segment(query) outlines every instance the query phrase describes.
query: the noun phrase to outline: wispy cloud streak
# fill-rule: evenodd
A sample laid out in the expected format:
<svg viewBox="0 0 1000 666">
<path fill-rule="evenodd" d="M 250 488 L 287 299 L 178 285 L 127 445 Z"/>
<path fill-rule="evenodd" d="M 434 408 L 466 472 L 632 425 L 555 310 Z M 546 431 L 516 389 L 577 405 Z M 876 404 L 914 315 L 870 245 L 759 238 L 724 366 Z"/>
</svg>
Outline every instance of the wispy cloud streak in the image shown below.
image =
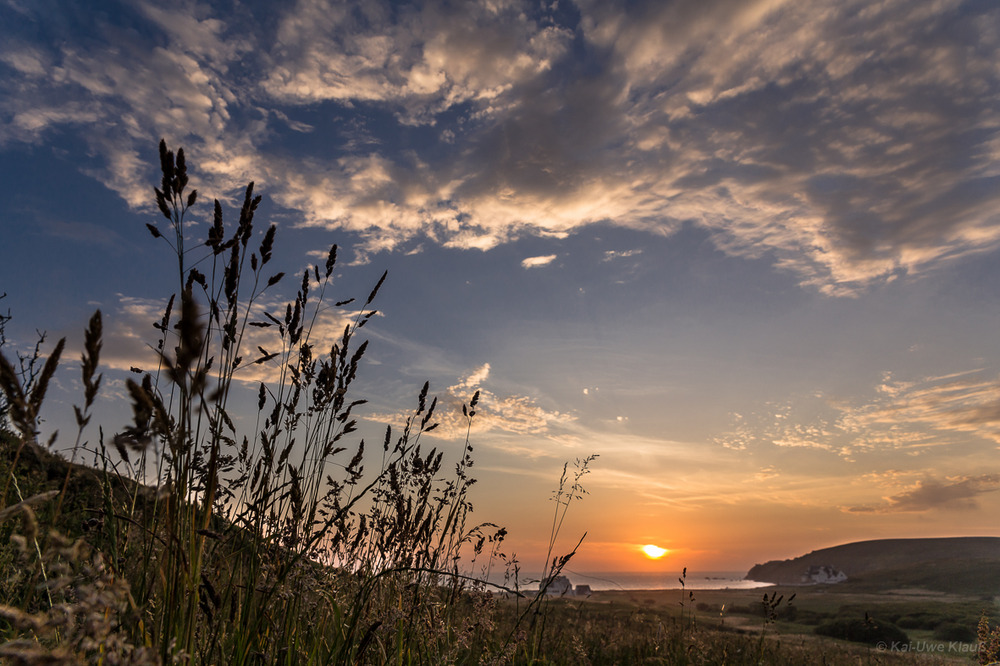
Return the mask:
<svg viewBox="0 0 1000 666">
<path fill-rule="evenodd" d="M 889 372 L 868 398 L 851 401 L 830 398 L 820 393 L 795 399 L 751 415 L 734 414 L 731 427 L 714 438 L 717 443 L 727 448 L 739 450 L 760 450 L 764 447 L 794 448 L 824 451 L 852 461 L 861 453 L 874 454 L 897 452 L 917 454 L 930 449 L 950 449 L 969 444 L 992 448 L 1000 442 L 1000 381 L 978 370 L 909 381 L 894 380 Z"/>
</svg>

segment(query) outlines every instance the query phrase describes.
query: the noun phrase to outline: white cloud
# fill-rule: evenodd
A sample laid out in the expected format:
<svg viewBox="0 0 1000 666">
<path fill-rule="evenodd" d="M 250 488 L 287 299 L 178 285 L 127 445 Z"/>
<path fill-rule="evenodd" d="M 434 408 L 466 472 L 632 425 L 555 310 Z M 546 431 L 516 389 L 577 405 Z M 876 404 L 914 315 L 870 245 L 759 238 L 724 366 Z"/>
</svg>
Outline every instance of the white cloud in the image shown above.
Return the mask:
<svg viewBox="0 0 1000 666">
<path fill-rule="evenodd" d="M 530 257 L 523 260 L 522 259 L 521 266 L 526 269 L 535 268 L 545 266 L 553 262 L 557 258 L 556 254 L 549 255 Z"/>
<path fill-rule="evenodd" d="M 404 123 L 433 123 L 435 114 L 471 100 L 488 104 L 503 94 L 549 69 L 553 61 L 565 53 L 570 33 L 552 26 L 544 27 L 531 20 L 514 3 L 503 8 L 480 2 L 467 2 L 444 11 L 431 4 L 406 10 L 395 10 L 387 3 L 372 2 L 356 7 L 320 0 L 302 0 L 280 21 L 276 46 L 269 55 L 270 67 L 262 88 L 277 99 L 297 103 L 325 100 L 393 102 Z"/>
<path fill-rule="evenodd" d="M 634 249 L 621 251 L 611 250 L 605 251 L 602 261 L 608 262 L 620 258 L 628 258 L 642 254 L 642 249 Z"/>
<path fill-rule="evenodd" d="M 464 376 L 438 396 L 438 403 L 433 420 L 440 425 L 429 434 L 444 438 L 454 438 L 463 437 L 470 426 L 470 421 L 463 413 L 463 405 L 468 405 L 475 393 L 479 391 L 479 400 L 471 420 L 471 431 L 477 434 L 491 433 L 495 435 L 512 434 L 522 436 L 530 435 L 553 436 L 557 434 L 557 430 L 575 420 L 572 415 L 544 409 L 531 397 L 520 395 L 501 395 L 483 386 L 491 373 L 490 363 L 486 363 Z M 407 414 L 374 414 L 369 419 L 381 422 L 400 422 L 406 418 Z M 493 438 L 492 443 L 501 447 L 501 441 Z M 535 448 L 529 444 L 524 450 Z"/>
<path fill-rule="evenodd" d="M 489 378 L 490 370 L 490 363 L 484 363 L 481 367 L 471 373 L 450 389 L 451 390 L 460 388 L 465 389 L 476 389 Z"/>
</svg>

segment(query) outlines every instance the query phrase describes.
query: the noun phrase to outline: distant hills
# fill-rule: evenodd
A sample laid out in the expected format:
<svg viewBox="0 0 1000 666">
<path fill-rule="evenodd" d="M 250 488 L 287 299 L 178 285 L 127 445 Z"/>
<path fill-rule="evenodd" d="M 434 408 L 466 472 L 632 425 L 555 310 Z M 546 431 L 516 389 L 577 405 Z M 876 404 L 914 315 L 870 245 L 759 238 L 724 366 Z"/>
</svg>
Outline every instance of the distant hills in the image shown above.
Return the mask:
<svg viewBox="0 0 1000 666">
<path fill-rule="evenodd" d="M 833 569 L 847 575 L 847 581 L 838 585 L 869 589 L 916 588 L 947 592 L 1000 595 L 1000 537 L 954 537 L 946 538 L 886 539 L 857 542 L 814 551 L 793 559 L 756 564 L 746 575 L 746 579 L 785 585 L 811 584 L 806 573 Z"/>
</svg>

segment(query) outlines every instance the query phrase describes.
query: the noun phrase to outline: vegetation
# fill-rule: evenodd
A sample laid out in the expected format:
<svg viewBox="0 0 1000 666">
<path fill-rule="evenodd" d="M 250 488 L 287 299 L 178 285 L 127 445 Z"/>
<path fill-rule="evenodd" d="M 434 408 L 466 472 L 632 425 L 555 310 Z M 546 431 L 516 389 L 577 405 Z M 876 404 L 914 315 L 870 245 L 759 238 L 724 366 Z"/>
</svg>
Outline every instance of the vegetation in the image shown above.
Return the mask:
<svg viewBox="0 0 1000 666">
<path fill-rule="evenodd" d="M 863 618 L 839 619 L 816 626 L 815 632 L 820 635 L 828 636 L 873 645 L 890 643 L 909 643 L 909 637 L 900 629 L 891 623 L 873 618 L 866 614 Z"/>
<path fill-rule="evenodd" d="M 277 228 L 272 224 L 260 237 L 253 229 L 260 198 L 248 184 L 237 224 L 227 228 L 219 201 L 204 244 L 188 248 L 192 231 L 186 217 L 198 198 L 189 185 L 183 150 L 175 155 L 160 143 L 162 181 L 154 194 L 166 226 L 147 225 L 152 236 L 170 246 L 177 265 L 176 290 L 157 325 L 157 365 L 126 381 L 134 422 L 90 449 L 83 439 L 101 383 L 102 314 L 95 313 L 86 331 L 82 366 L 83 403 L 75 409 L 78 431 L 72 457 L 89 450 L 106 473 L 98 478 L 66 463 L 58 489 L 41 491 L 51 479 L 28 478 L 42 468 L 21 464 L 48 455 L 36 442 L 40 410 L 66 341 L 60 340 L 37 372 L 28 377 L 3 358 L 0 374 L 14 436 L 7 441 L 0 515 L 15 547 L 6 551 L 5 642 L 0 654 L 15 661 L 94 659 L 143 663 L 345 663 L 416 659 L 426 662 L 507 658 L 521 645 L 517 635 L 487 642 L 495 604 L 482 585 L 462 575 L 471 568 L 514 565 L 501 551 L 504 529 L 470 523 L 472 447 L 466 439 L 453 475 L 445 476 L 444 452 L 422 445 L 422 436 L 433 428 L 436 403 L 425 384 L 400 432 L 387 427 L 377 456 L 366 455 L 366 443 L 347 444 L 358 423 L 352 413 L 366 401 L 352 398 L 351 389 L 367 346 L 356 336 L 377 312 L 372 307 L 385 273 L 360 305 L 351 299 L 328 303 L 338 251 L 332 246 L 324 264 L 304 271 L 294 301 L 277 314 L 264 309 L 261 298 L 285 276 L 269 270 Z M 265 378 L 256 384 L 258 414 L 242 432 L 229 408 L 248 366 Z M 333 343 L 318 339 L 315 324 L 322 310 L 340 309 L 344 330 Z M 102 497 L 81 519 L 75 499 Z M 471 427 L 479 397 L 476 393 L 462 409 Z M 85 542 L 73 526 L 89 526 Z M 40 527 L 58 525 L 65 537 Z M 372 457 L 379 460 L 376 470 L 365 469 Z"/>
<path fill-rule="evenodd" d="M 977 629 L 977 638 L 979 642 L 978 647 L 979 659 L 981 664 L 992 664 L 1000 661 L 1000 627 L 991 625 L 987 615 L 984 613 L 980 620 Z"/>
<path fill-rule="evenodd" d="M 468 436 L 478 407 L 478 392 L 461 407 L 467 430 L 454 464 L 423 436 L 435 428 L 436 400 L 424 384 L 401 428 L 388 426 L 376 446 L 352 441 L 364 403 L 352 390 L 368 346 L 359 333 L 371 321 L 384 273 L 363 301 L 333 299 L 337 246 L 296 281 L 296 297 L 280 311 L 268 310 L 266 294 L 287 277 L 270 269 L 277 228 L 254 231 L 260 198 L 248 184 L 237 224 L 226 226 L 218 200 L 204 242 L 191 246 L 194 231 L 186 218 L 199 196 L 189 188 L 185 158 L 160 143 L 161 183 L 154 191 L 164 223 L 147 225 L 152 237 L 170 248 L 177 284 L 156 327 L 156 367 L 136 370 L 126 385 L 133 421 L 115 434 L 92 433 L 92 409 L 101 388 L 102 316 L 96 311 L 85 332 L 81 368 L 82 401 L 75 409 L 77 429 L 69 461 L 37 442 L 42 406 L 66 344 L 62 339 L 46 352 L 43 335 L 32 356 L 0 357 L 0 407 L 0 593 L 0 660 L 15 664 L 502 664 L 619 664 L 900 663 L 908 656 L 873 652 L 866 647 L 788 639 L 783 629 L 811 632 L 856 609 L 822 609 L 777 591 L 737 608 L 685 590 L 663 607 L 546 598 L 544 587 L 561 573 L 576 550 L 560 556 L 554 550 L 566 510 L 585 493 L 582 484 L 593 456 L 566 467 L 559 482 L 542 590 L 527 595 L 520 587 L 517 560 L 504 552 L 505 529 L 472 520 L 473 449 Z M 335 341 L 322 340 L 318 320 L 333 310 L 342 322 Z M 232 407 L 250 385 L 258 413 L 236 415 Z M 956 636 L 968 609 L 929 628 Z M 508 584 L 498 589 L 482 582 L 493 569 L 506 571 Z"/>
</svg>

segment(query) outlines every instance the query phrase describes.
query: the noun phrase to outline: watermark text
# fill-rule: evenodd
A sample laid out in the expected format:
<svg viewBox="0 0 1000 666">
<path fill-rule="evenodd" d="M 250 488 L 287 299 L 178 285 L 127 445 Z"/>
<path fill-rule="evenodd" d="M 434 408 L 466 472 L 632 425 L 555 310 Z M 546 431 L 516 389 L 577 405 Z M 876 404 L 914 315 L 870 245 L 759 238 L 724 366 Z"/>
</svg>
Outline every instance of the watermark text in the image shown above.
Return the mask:
<svg viewBox="0 0 1000 666">
<path fill-rule="evenodd" d="M 953 653 L 972 654 L 978 653 L 980 648 L 979 643 L 967 643 L 956 641 L 880 641 L 875 646 L 878 651 L 899 652 L 942 653 L 955 654 Z"/>
</svg>

